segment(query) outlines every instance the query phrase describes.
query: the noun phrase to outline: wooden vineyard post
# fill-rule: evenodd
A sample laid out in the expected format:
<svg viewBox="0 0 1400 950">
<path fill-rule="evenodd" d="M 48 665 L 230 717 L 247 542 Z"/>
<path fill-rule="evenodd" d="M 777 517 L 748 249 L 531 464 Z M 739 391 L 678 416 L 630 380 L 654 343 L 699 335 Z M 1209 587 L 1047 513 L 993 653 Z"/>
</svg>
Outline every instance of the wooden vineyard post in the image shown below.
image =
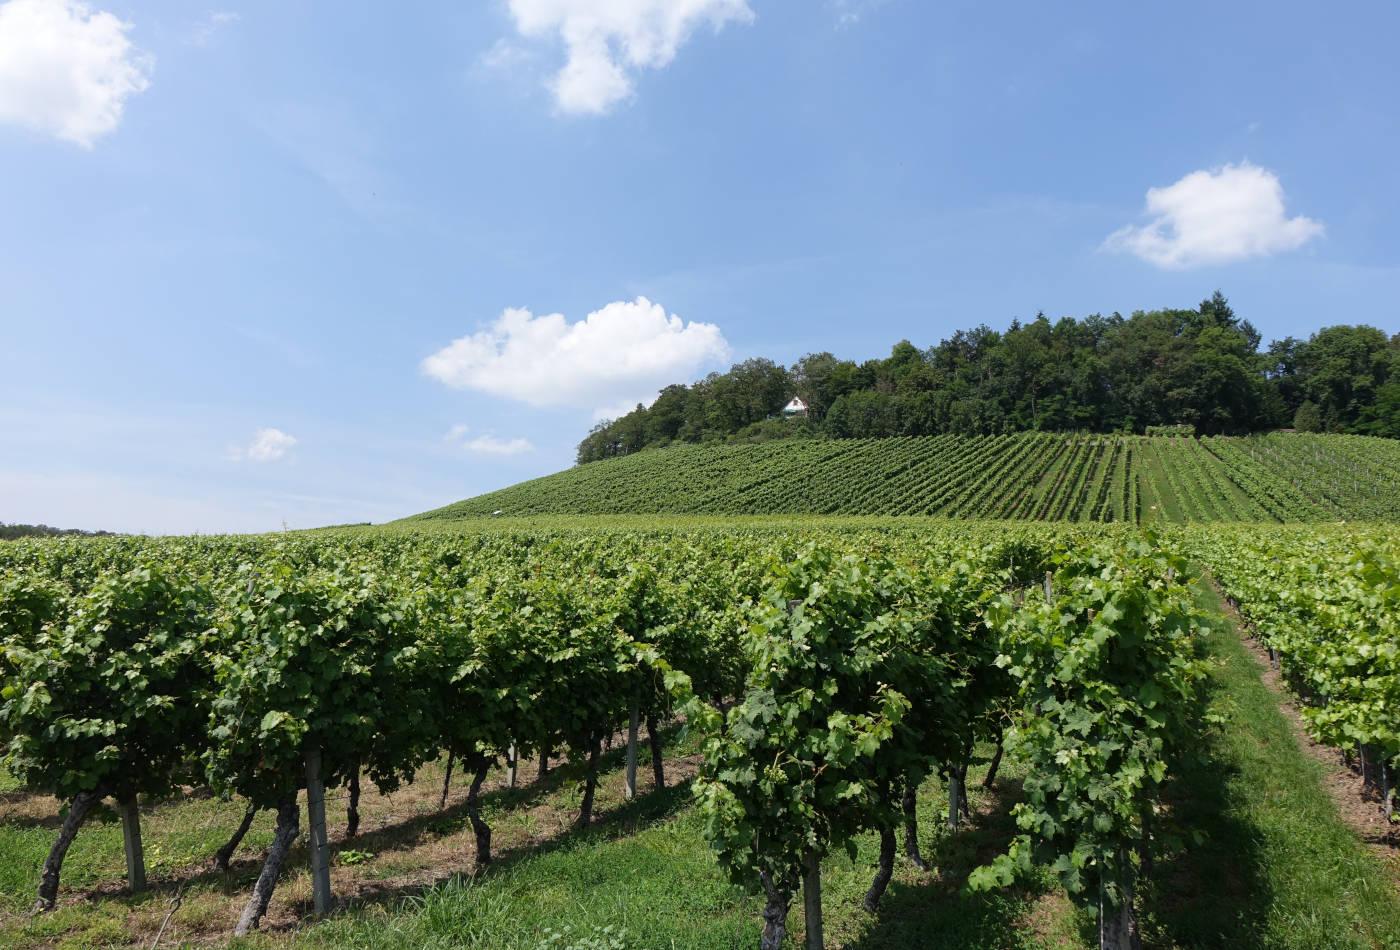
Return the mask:
<svg viewBox="0 0 1400 950">
<path fill-rule="evenodd" d="M 947 827 L 949 831 L 956 831 L 959 827 L 962 798 L 965 793 L 961 776 L 956 771 L 950 771 L 948 778 L 948 808 Z"/>
<path fill-rule="evenodd" d="M 627 740 L 624 797 L 627 801 L 635 800 L 637 787 L 638 745 L 638 738 L 640 717 L 638 700 L 634 699 L 631 707 Z"/>
<path fill-rule="evenodd" d="M 328 839 L 325 813 L 324 786 L 321 775 L 321 751 L 318 745 L 308 748 L 306 756 L 307 804 L 314 910 L 317 916 L 323 916 L 331 910 L 331 892 Z"/>
<path fill-rule="evenodd" d="M 444 780 L 440 800 L 440 806 L 439 811 L 445 809 L 449 795 L 451 781 L 455 759 L 455 752 L 449 751 Z"/>
<path fill-rule="evenodd" d="M 512 742 L 508 749 L 507 758 L 507 783 L 509 788 L 513 789 L 517 786 L 518 768 L 518 755 L 516 745 Z"/>
<path fill-rule="evenodd" d="M 1118 900 L 1116 904 L 1109 900 L 1108 891 L 1101 878 L 1099 896 L 1099 950 L 1140 950 L 1141 944 L 1134 909 L 1134 890 L 1129 871 L 1124 870 L 1124 879 L 1119 881 Z M 1119 867 L 1128 868 L 1126 855 L 1120 853 Z"/>
<path fill-rule="evenodd" d="M 122 826 L 128 885 L 132 893 L 139 893 L 146 889 L 146 874 L 140 824 L 140 816 L 137 798 L 134 794 L 119 803 Z"/>
<path fill-rule="evenodd" d="M 1384 815 L 1388 824 L 1391 820 L 1393 813 L 1390 791 L 1390 776 L 1388 763 L 1387 759 L 1381 759 L 1380 767 L 1381 795 Z"/>
<path fill-rule="evenodd" d="M 659 790 L 665 788 L 665 775 L 659 723 L 657 715 L 653 712 L 647 714 L 646 721 L 650 747 L 655 788 Z"/>
<path fill-rule="evenodd" d="M 1047 571 L 1045 575 L 1044 584 L 1044 593 L 1047 604 L 1053 601 L 1053 572 Z"/>
<path fill-rule="evenodd" d="M 804 856 L 803 867 L 803 892 L 805 923 L 805 950 L 824 950 L 824 944 L 821 891 L 820 857 L 815 849 L 809 849 Z"/>
</svg>

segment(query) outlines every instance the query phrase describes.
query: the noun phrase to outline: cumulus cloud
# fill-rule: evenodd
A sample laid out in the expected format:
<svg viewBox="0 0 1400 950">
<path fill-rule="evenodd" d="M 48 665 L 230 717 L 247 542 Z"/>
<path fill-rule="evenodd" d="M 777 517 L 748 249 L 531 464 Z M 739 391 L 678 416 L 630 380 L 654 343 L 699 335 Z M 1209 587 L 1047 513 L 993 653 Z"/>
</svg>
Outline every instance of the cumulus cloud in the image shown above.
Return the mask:
<svg viewBox="0 0 1400 950">
<path fill-rule="evenodd" d="M 109 12 L 95 11 L 78 0 L 9 0 L 0 4 L 0 120 L 27 127 L 88 148 L 119 125 L 127 98 L 147 89 L 153 59 L 134 48 L 126 35 L 131 26 Z"/>
<path fill-rule="evenodd" d="M 642 296 L 631 302 L 615 301 L 571 324 L 562 313 L 536 316 L 526 309 L 508 308 L 491 325 L 456 340 L 423 361 L 422 370 L 427 375 L 455 388 L 468 389 L 541 407 L 595 408 L 650 400 L 665 385 L 727 358 L 730 350 L 718 325 L 685 321 Z"/>
<path fill-rule="evenodd" d="M 633 95 L 634 74 L 641 69 L 660 69 L 669 64 L 697 27 L 707 23 L 716 30 L 731 22 L 748 23 L 754 18 L 747 0 L 507 0 L 519 34 L 531 40 L 559 39 L 566 49 L 566 65 L 548 82 L 560 111 L 577 114 L 603 114 Z"/>
<path fill-rule="evenodd" d="M 294 437 L 276 428 L 260 428 L 255 432 L 253 437 L 246 447 L 233 448 L 228 455 L 234 461 L 249 461 L 263 463 L 281 460 L 299 441 Z"/>
<path fill-rule="evenodd" d="M 469 427 L 462 425 L 452 427 L 446 438 L 449 443 L 473 454 L 500 456 L 513 456 L 533 451 L 534 447 L 530 441 L 524 438 L 499 438 L 490 432 L 467 439 Z"/>
<path fill-rule="evenodd" d="M 1148 189 L 1145 212 L 1152 218 L 1146 224 L 1126 226 L 1108 237 L 1104 245 L 1106 249 L 1129 252 L 1157 266 L 1172 269 L 1227 263 L 1296 249 L 1325 231 L 1322 223 L 1304 216 L 1287 217 L 1282 185 L 1275 173 L 1248 162 L 1190 173 L 1170 186 Z"/>
</svg>

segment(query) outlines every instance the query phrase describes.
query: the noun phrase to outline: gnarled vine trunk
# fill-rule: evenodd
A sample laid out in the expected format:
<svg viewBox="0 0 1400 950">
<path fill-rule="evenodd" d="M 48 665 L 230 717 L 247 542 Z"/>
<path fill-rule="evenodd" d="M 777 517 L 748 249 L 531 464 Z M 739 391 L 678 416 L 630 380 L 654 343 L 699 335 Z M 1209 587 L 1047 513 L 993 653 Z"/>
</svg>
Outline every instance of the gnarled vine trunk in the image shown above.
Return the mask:
<svg viewBox="0 0 1400 950">
<path fill-rule="evenodd" d="M 914 782 L 912 779 L 905 781 L 902 798 L 905 852 L 907 856 L 918 869 L 927 870 L 928 866 L 921 854 L 918 837 L 917 798 L 917 790 Z"/>
<path fill-rule="evenodd" d="M 217 851 L 214 858 L 214 864 L 217 870 L 227 873 L 233 855 L 250 829 L 259 809 L 255 804 L 250 803 L 239 826 L 226 844 Z"/>
<path fill-rule="evenodd" d="M 805 926 L 805 950 L 824 950 L 824 934 L 821 889 L 820 854 L 815 849 L 809 849 L 803 857 L 803 891 Z"/>
<path fill-rule="evenodd" d="M 287 855 L 300 832 L 297 796 L 294 792 L 279 803 L 276 827 L 273 841 L 269 848 L 261 871 L 234 931 L 235 936 L 243 936 L 255 929 L 266 912 Z"/>
<path fill-rule="evenodd" d="M 988 771 L 982 783 L 984 788 L 993 788 L 1003 756 L 1004 750 L 1004 744 L 1003 737 L 998 733 L 994 754 L 989 766 Z"/>
<path fill-rule="evenodd" d="M 56 905 L 62 867 L 68 851 L 81 826 L 105 796 L 105 790 L 79 793 L 71 802 L 58 836 L 44 862 L 36 901 L 33 907 L 35 913 L 51 911 Z"/>
<path fill-rule="evenodd" d="M 791 893 L 776 886 L 768 873 L 764 872 L 761 876 L 762 884 L 767 898 L 762 915 L 763 924 L 760 937 L 760 950 L 780 950 L 786 936 L 786 920 L 792 897 Z"/>
<path fill-rule="evenodd" d="M 595 739 L 591 743 L 587 765 L 584 794 L 579 815 L 575 826 L 579 829 L 587 828 L 591 822 L 597 782 L 597 769 L 600 752 L 599 742 Z"/>
<path fill-rule="evenodd" d="M 863 900 L 864 909 L 872 914 L 877 912 L 882 898 L 892 878 L 896 849 L 895 830 L 890 824 L 880 827 L 880 848 L 878 869 L 872 883 Z"/>
<path fill-rule="evenodd" d="M 489 760 L 481 760 L 473 776 L 467 799 L 467 812 L 474 831 L 476 844 L 476 869 L 482 872 L 491 862 L 491 828 L 482 818 L 480 812 L 480 792 L 488 773 L 491 764 Z"/>
<path fill-rule="evenodd" d="M 350 779 L 349 788 L 349 796 L 347 810 L 347 823 L 345 838 L 350 839 L 357 837 L 360 824 L 360 816 L 361 778 L 360 773 L 357 768 Z"/>
</svg>

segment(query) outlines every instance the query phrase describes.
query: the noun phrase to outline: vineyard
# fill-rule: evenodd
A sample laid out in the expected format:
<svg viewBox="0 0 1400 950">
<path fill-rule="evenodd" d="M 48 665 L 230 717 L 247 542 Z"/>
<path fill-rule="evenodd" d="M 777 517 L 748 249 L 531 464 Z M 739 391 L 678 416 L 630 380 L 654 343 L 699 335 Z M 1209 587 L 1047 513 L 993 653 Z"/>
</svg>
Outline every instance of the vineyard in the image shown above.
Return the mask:
<svg viewBox="0 0 1400 950">
<path fill-rule="evenodd" d="M 452 942 L 480 947 L 823 946 L 901 926 L 911 893 L 963 867 L 942 925 L 955 945 L 1036 945 L 1128 947 L 1181 940 L 1160 900 L 1164 870 L 1185 861 L 1182 842 L 1200 833 L 1180 791 L 1214 772 L 1203 742 L 1239 704 L 1215 700 L 1222 639 L 1201 599 L 1208 570 L 1281 666 L 1316 737 L 1354 757 L 1388 817 L 1400 734 L 1395 714 L 1400 532 L 1386 527 L 1162 527 L 964 523 L 917 519 L 776 524 L 704 521 L 566 522 L 339 532 L 274 537 L 20 541 L 0 549 L 0 734 L 10 791 L 0 784 L 0 855 L 31 854 L 0 871 L 0 946 L 59 943 L 85 907 L 132 900 L 157 912 L 78 943 L 208 940 L 332 914 L 328 942 L 422 945 L 378 929 L 367 874 L 394 877 L 394 821 L 378 801 L 418 802 L 411 841 L 454 840 L 448 862 L 471 887 L 442 891 L 423 907 L 477 921 L 494 905 L 474 888 L 520 887 L 518 830 L 548 819 L 583 848 L 623 848 L 617 817 L 680 808 L 672 824 L 714 857 L 661 864 L 656 875 L 689 873 L 714 902 L 695 909 L 695 929 L 640 931 L 631 911 L 583 936 L 539 926 Z M 1032 518 L 1093 518 L 1150 486 L 1164 519 L 1243 505 L 1362 505 L 1390 473 L 1367 463 L 1377 443 L 1275 437 L 1241 442 L 1033 438 L 897 443 L 907 473 L 984 451 L 1056 489 L 1007 499 L 1003 480 L 968 488 L 968 506 L 1012 505 Z M 1347 897 L 1272 944 L 1360 946 L 1399 940 L 1390 887 Z M 1064 921 L 1060 936 L 966 937 L 969 908 L 1006 909 L 1039 893 Z M 1315 496 L 1287 493 L 1293 475 L 1332 465 L 1343 450 L 1358 481 Z M 83 856 L 111 820 L 119 826 L 126 895 Z M 861 451 L 875 465 L 871 443 L 803 443 L 808 463 Z M 1274 473 L 1251 490 L 1214 476 L 1228 465 Z M 1361 878 L 1378 872 L 1343 847 L 1326 855 L 1327 874 L 1350 860 Z M 1285 819 L 1326 830 L 1327 821 L 1296 805 Z M 550 907 L 548 880 L 513 899 Z M 1256 846 L 1301 835 L 1271 828 L 1251 834 Z M 986 838 L 987 808 L 1005 816 L 1001 832 Z M 1232 909 L 1206 944 L 1242 924 Z M 1057 509 L 1057 496 L 1093 499 Z"/>
<path fill-rule="evenodd" d="M 858 515 L 923 515 L 954 518 L 1089 522 L 1312 522 L 1346 520 L 1400 520 L 1400 442 L 1359 436 L 1279 434 L 1241 438 L 1224 437 L 1021 434 L 1000 436 L 788 441 L 754 445 L 707 445 L 666 448 L 588 464 L 419 515 L 429 521 L 493 515 L 584 514 L 758 515 L 771 514 Z"/>
<path fill-rule="evenodd" d="M 1295 532 L 1263 539 L 1241 529 L 1194 537 L 1192 547 L 1196 556 L 1211 564 L 1225 591 L 1303 705 L 1303 715 L 1314 737 L 1354 760 L 1365 784 L 1374 788 L 1388 820 L 1392 813 L 1393 766 L 1400 753 L 1400 719 L 1394 704 L 1400 693 L 1400 547 L 1348 533 Z"/>
</svg>

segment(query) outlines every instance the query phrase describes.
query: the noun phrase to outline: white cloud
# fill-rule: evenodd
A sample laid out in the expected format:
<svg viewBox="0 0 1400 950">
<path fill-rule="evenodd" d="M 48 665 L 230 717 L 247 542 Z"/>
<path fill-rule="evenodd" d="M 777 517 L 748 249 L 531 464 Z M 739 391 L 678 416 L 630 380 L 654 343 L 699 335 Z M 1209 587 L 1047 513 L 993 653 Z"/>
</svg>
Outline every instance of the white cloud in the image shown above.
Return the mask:
<svg viewBox="0 0 1400 950">
<path fill-rule="evenodd" d="M 850 27 L 856 25 L 867 15 L 879 7 L 884 6 L 888 0 L 830 0 L 830 6 L 836 18 L 838 28 Z"/>
<path fill-rule="evenodd" d="M 507 39 L 501 37 L 481 59 L 481 65 L 490 70 L 511 71 L 517 70 L 532 62 L 534 58 L 533 54 L 530 50 Z"/>
<path fill-rule="evenodd" d="M 499 456 L 513 456 L 533 451 L 534 447 L 530 441 L 524 438 L 501 439 L 489 432 L 469 439 L 465 438 L 470 428 L 463 425 L 456 425 L 451 429 L 446 437 L 447 442 L 475 454 Z"/>
<path fill-rule="evenodd" d="M 0 4 L 0 120 L 28 127 L 87 148 L 119 125 L 127 98 L 148 88 L 153 59 L 134 48 L 125 34 L 131 27 L 109 12 L 95 11 L 79 0 L 10 0 Z"/>
<path fill-rule="evenodd" d="M 206 46 L 218 32 L 240 21 L 241 15 L 232 11 L 220 10 L 209 13 L 194 29 L 189 40 L 192 45 L 200 47 Z"/>
<path fill-rule="evenodd" d="M 531 40 L 558 38 L 566 47 L 566 64 L 548 83 L 562 112 L 579 114 L 602 114 L 633 95 L 633 76 L 640 69 L 661 69 L 670 63 L 698 25 L 709 23 L 716 31 L 729 22 L 750 23 L 754 15 L 746 0 L 507 0 L 519 34 Z"/>
<path fill-rule="evenodd" d="M 594 421 L 605 421 L 618 419 L 632 411 L 637 407 L 639 400 L 628 401 L 624 400 L 612 405 L 594 408 L 593 415 Z M 655 396 L 639 401 L 649 405 Z"/>
<path fill-rule="evenodd" d="M 1323 233 L 1323 223 L 1301 216 L 1287 217 L 1281 183 L 1273 172 L 1248 162 L 1192 172 L 1170 186 L 1148 189 L 1146 211 L 1153 219 L 1141 226 L 1125 226 L 1105 240 L 1105 249 L 1127 251 L 1162 268 L 1179 269 L 1230 262 L 1293 250 Z"/>
<path fill-rule="evenodd" d="M 642 296 L 631 302 L 613 302 L 572 324 L 560 313 L 535 317 L 528 309 L 506 309 L 492 325 L 456 340 L 421 363 L 425 374 L 455 388 L 469 389 L 542 407 L 592 408 L 651 400 L 662 387 L 727 358 L 730 350 L 718 325 L 685 321 Z"/>
<path fill-rule="evenodd" d="M 238 461 L 246 460 L 261 463 L 276 461 L 281 459 L 299 442 L 296 438 L 276 428 L 262 428 L 257 430 L 249 444 L 243 448 L 236 448 L 230 451 L 229 456 L 231 460 Z"/>
</svg>

